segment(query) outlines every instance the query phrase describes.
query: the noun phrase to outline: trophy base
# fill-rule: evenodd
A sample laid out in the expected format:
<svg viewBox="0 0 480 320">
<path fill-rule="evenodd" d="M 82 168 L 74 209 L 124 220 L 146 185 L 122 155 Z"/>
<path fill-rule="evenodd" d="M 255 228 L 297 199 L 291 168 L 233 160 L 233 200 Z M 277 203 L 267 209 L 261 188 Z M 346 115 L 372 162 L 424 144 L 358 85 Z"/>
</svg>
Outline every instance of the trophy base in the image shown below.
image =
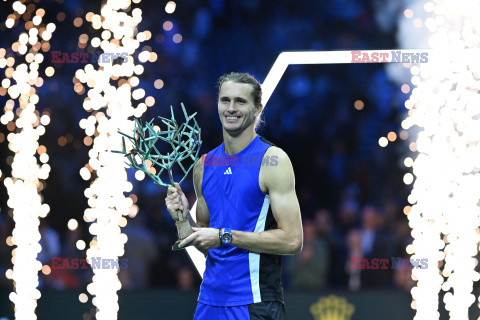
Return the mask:
<svg viewBox="0 0 480 320">
<path fill-rule="evenodd" d="M 172 247 L 172 251 L 176 251 L 181 250 L 186 248 L 184 247 L 181 248 L 178 246 L 182 240 L 180 239 L 176 241 Z"/>
<path fill-rule="evenodd" d="M 172 247 L 172 250 L 175 251 L 180 250 L 185 248 L 186 247 L 179 248 L 178 245 L 186 238 L 193 233 L 190 223 L 188 220 L 183 220 L 181 221 L 177 221 L 176 224 L 177 230 L 178 232 L 179 240 L 176 241 Z"/>
</svg>

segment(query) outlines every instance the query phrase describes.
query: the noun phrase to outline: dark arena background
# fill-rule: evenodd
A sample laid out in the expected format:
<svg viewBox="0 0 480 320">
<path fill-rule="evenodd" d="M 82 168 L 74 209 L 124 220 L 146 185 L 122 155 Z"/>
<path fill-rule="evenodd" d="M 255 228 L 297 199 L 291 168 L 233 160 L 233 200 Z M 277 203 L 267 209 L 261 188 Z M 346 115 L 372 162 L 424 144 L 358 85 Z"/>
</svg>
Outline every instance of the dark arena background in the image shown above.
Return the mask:
<svg viewBox="0 0 480 320">
<path fill-rule="evenodd" d="M 165 207 L 166 188 L 156 185 L 144 171 L 128 168 L 122 156 L 109 151 L 122 149 L 120 132 L 132 132 L 135 117 L 147 121 L 170 116 L 170 105 L 179 116 L 182 101 L 189 115 L 194 113 L 201 130 L 201 155 L 223 143 L 217 105 L 217 78 L 229 72 L 247 72 L 259 80 L 264 91 L 264 121 L 257 132 L 289 154 L 295 173 L 295 189 L 300 203 L 304 236 L 302 253 L 283 257 L 282 277 L 288 320 L 387 320 L 479 319 L 478 288 L 478 246 L 480 238 L 480 53 L 480 2 L 472 0 L 329 0 L 325 1 L 243 0 L 149 0 L 0 0 L 0 320 L 104 320 L 193 319 L 205 260 L 195 249 L 172 251 L 171 245 L 178 239 L 175 223 Z M 196 200 L 191 171 L 181 185 L 192 207 Z M 174 181 L 182 179 L 181 171 L 174 171 Z M 153 165 L 145 170 L 155 175 Z"/>
</svg>

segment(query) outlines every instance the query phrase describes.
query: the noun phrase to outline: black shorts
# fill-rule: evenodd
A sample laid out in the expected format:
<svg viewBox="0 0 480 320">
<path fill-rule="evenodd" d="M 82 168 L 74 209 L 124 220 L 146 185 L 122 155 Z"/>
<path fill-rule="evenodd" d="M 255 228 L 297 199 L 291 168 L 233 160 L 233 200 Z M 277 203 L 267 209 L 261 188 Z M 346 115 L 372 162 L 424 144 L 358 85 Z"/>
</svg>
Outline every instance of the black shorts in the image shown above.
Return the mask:
<svg viewBox="0 0 480 320">
<path fill-rule="evenodd" d="M 251 320 L 285 320 L 286 318 L 285 306 L 281 302 L 275 301 L 269 301 L 265 302 L 261 302 L 248 305 L 249 312 Z"/>
<path fill-rule="evenodd" d="M 275 301 L 268 301 L 266 302 L 261 302 L 248 305 L 227 307 L 223 307 L 207 305 L 200 302 L 198 302 L 195 314 L 193 319 L 196 320 L 286 320 L 285 306 L 281 302 Z"/>
</svg>

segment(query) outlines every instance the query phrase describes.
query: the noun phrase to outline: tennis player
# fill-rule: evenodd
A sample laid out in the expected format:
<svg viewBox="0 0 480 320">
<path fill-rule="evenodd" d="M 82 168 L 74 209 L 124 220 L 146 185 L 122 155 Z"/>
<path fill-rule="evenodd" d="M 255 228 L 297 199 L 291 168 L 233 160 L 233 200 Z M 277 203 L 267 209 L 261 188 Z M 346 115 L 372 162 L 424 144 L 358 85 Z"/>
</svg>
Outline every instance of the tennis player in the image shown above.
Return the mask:
<svg viewBox="0 0 480 320">
<path fill-rule="evenodd" d="M 299 203 L 296 195 L 294 172 L 289 158 L 283 150 L 256 133 L 263 109 L 261 102 L 261 86 L 252 76 L 242 73 L 230 73 L 219 78 L 218 85 L 218 111 L 223 130 L 223 143 L 199 159 L 194 167 L 194 185 L 197 198 L 196 223 L 192 220 L 187 199 L 177 182 L 176 187 L 169 187 L 166 199 L 167 208 L 174 219 L 178 220 L 176 210 L 181 209 L 184 217 L 189 219 L 195 232 L 180 243 L 181 247 L 192 245 L 205 254 L 207 259 L 194 320 L 226 319 L 264 319 L 281 320 L 286 318 L 285 311 L 283 289 L 281 282 L 281 256 L 301 253 L 303 236 Z"/>
</svg>

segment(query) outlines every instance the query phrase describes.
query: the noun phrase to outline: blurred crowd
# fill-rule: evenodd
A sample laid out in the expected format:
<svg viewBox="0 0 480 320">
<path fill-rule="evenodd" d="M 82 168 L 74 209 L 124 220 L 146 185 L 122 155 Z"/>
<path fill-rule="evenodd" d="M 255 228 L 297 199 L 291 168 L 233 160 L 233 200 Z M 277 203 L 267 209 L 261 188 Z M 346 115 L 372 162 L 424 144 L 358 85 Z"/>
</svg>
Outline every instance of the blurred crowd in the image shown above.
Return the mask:
<svg viewBox="0 0 480 320">
<path fill-rule="evenodd" d="M 404 101 L 407 97 L 396 84 L 390 82 L 381 64 L 290 66 L 269 101 L 264 114 L 265 123 L 259 133 L 286 151 L 292 161 L 296 177 L 296 189 L 302 213 L 305 240 L 302 254 L 284 258 L 284 284 L 286 289 L 297 290 L 400 288 L 407 290 L 412 284 L 409 269 L 364 270 L 351 268 L 351 257 L 375 258 L 408 257 L 405 248 L 412 241 L 407 218 L 403 212 L 410 189 L 402 183 L 404 157 L 410 152 L 407 142 L 400 138 L 400 122 L 405 115 Z M 395 47 L 395 24 L 386 24 L 380 1 L 333 0 L 324 2 L 311 0 L 299 2 L 266 0 L 227 1 L 223 0 L 194 1 L 185 0 L 178 3 L 174 14 L 166 15 L 163 2 L 142 2 L 143 20 L 139 28 L 151 30 L 153 37 L 145 44 L 159 56 L 155 63 L 147 62 L 140 86 L 156 100 L 155 106 L 149 109 L 144 118 L 167 114 L 169 106 L 184 102 L 189 112 L 198 112 L 198 120 L 202 130 L 202 154 L 222 143 L 221 129 L 216 108 L 216 79 L 222 74 L 233 71 L 249 72 L 262 81 L 280 52 L 298 50 L 390 49 Z M 85 252 L 76 248 L 76 241 L 82 239 L 88 244 L 92 239 L 82 215 L 88 204 L 82 192 L 90 183 L 82 180 L 78 172 L 88 161 L 88 147 L 83 142 L 85 134 L 78 124 L 80 119 L 90 116 L 82 107 L 83 95 L 74 92 L 72 78 L 82 64 L 55 64 L 55 76 L 47 79 L 39 91 L 39 109 L 48 110 L 53 119 L 41 141 L 47 148 L 52 170 L 42 195 L 51 208 L 49 216 L 41 221 L 42 251 L 37 259 L 50 266 L 52 257 L 85 258 Z M 136 182 L 133 170 L 128 170 L 139 211 L 135 218 L 129 218 L 123 231 L 128 237 L 123 258 L 128 259 L 128 267 L 120 270 L 119 276 L 125 289 L 179 288 L 183 290 L 197 290 L 201 280 L 185 251 L 171 252 L 171 246 L 177 238 L 175 226 L 164 205 L 166 190 L 147 180 Z M 68 52 L 84 52 L 95 48 L 78 49 L 79 34 L 95 32 L 86 23 L 76 28 L 71 22 L 90 11 L 99 12 L 98 1 L 83 1 L 81 6 L 75 1 L 51 1 L 37 5 L 46 9 L 45 21 L 58 19 L 55 13 L 62 11 L 67 17 L 58 25 L 51 43 L 52 49 Z M 5 275 L 11 265 L 11 245 L 5 246 L 13 228 L 12 211 L 6 206 L 7 192 L 0 187 L 1 212 L 0 231 L 0 289 L 10 289 L 12 285 Z M 41 273 L 41 288 L 61 289 L 83 289 L 91 280 L 92 270 L 72 269 Z M 11 152 L 4 141 L 0 146 L 0 168 L 4 174 L 1 179 L 10 174 Z M 182 185 L 191 205 L 196 201 L 191 176 Z M 6 31 L 3 24 L 2 32 L 11 34 L 0 39 L 1 47 L 9 48 L 8 39 L 15 39 L 15 29 Z M 385 148 L 379 147 L 378 138 L 394 131 L 395 136 Z M 81 224 L 73 232 L 66 228 L 67 220 L 76 218 Z M 396 20 L 401 11 L 389 7 L 391 20 Z M 176 44 L 171 37 L 176 33 L 182 33 L 182 41 Z M 173 30 L 164 30 L 163 23 L 168 20 L 173 22 Z M 162 79 L 164 86 L 158 89 L 153 85 L 156 79 Z M 66 144 L 59 145 L 59 136 L 66 137 Z M 2 125 L 0 131 L 5 137 L 9 131 Z M 3 106 L 7 96 L 0 96 Z"/>
</svg>

